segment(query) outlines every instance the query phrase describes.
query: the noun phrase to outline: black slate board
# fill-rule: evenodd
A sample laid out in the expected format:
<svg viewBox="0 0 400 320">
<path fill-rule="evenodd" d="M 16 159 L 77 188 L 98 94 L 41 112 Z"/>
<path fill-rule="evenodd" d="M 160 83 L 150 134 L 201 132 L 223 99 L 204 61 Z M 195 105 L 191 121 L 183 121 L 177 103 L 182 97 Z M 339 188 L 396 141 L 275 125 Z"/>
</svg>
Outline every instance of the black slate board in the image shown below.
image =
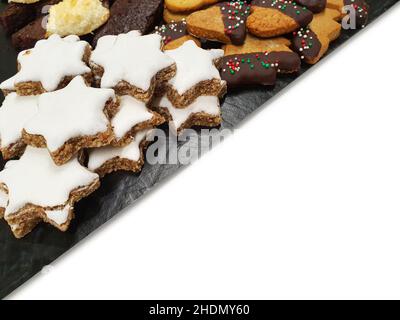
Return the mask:
<svg viewBox="0 0 400 320">
<path fill-rule="evenodd" d="M 139 175 L 120 172 L 108 176 L 103 180 L 101 188 L 88 198 L 80 202 L 76 207 L 76 217 L 67 233 L 62 233 L 45 224 L 41 224 L 29 235 L 20 241 L 15 239 L 4 221 L 0 221 L 0 299 L 6 296 L 37 273 L 45 266 L 50 264 L 84 238 L 118 213 L 124 208 L 133 203 L 160 182 L 178 171 L 182 165 L 158 165 L 152 166 L 147 163 Z M 234 128 L 245 118 L 310 68 L 305 66 L 298 76 L 287 76 L 281 77 L 274 88 L 267 89 L 262 87 L 233 92 L 229 93 L 222 106 L 224 123 L 221 128 Z M 0 32 L 0 80 L 2 81 L 13 75 L 16 70 L 16 53 L 10 45 L 9 40 Z M 370 7 L 370 23 L 399 1 L 397 0 L 368 0 Z M 343 31 L 342 36 L 330 47 L 329 54 L 359 31 Z M 0 157 L 0 169 L 4 167 L 4 162 Z M 0 3 L 0 11 L 4 8 L 4 4 Z M 4 99 L 0 97 L 0 102 Z"/>
</svg>

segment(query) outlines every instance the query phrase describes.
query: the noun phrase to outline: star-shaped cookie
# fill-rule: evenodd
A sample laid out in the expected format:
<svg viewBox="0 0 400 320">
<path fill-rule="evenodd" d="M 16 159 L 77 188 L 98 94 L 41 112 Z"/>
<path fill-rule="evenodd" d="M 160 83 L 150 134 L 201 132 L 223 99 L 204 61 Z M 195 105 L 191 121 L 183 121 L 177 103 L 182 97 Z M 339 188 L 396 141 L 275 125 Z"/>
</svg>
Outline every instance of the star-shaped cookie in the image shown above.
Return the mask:
<svg viewBox="0 0 400 320">
<path fill-rule="evenodd" d="M 19 95 L 35 95 L 46 92 L 50 92 L 66 86 L 75 76 L 82 75 L 90 83 L 92 74 L 91 70 L 87 64 L 90 55 L 91 49 L 88 43 L 84 41 L 80 41 L 77 36 L 70 36 L 63 38 L 57 35 L 52 35 L 49 39 L 38 41 L 33 49 L 27 50 L 20 53 L 18 57 L 19 70 L 16 75 L 0 84 L 0 88 L 6 93 L 16 90 Z"/>
<path fill-rule="evenodd" d="M 38 96 L 19 96 L 15 93 L 10 93 L 5 99 L 0 110 L 0 150 L 3 156 L 3 158 L 7 160 L 21 155 L 27 145 L 22 140 L 22 131 L 24 124 L 36 114 L 37 110 Z"/>
<path fill-rule="evenodd" d="M 202 95 L 215 96 L 221 96 L 225 94 L 226 90 L 226 83 L 221 78 L 217 66 L 224 54 L 223 50 L 217 49 L 205 50 L 199 47 L 192 41 L 186 41 L 183 45 L 176 49 L 166 51 L 166 54 L 172 58 L 175 62 L 177 67 L 177 71 L 175 76 L 165 84 L 164 90 L 159 90 L 166 92 L 170 101 L 175 107 L 180 108 L 186 107 L 195 101 L 197 97 Z"/>
<path fill-rule="evenodd" d="M 121 34 L 117 36 L 105 36 L 99 39 L 96 49 L 92 52 L 91 63 L 96 78 L 100 80 L 99 84 L 101 88 L 113 88 L 120 95 L 130 95 L 140 100 L 147 102 L 151 99 L 155 88 L 158 83 L 169 79 L 175 74 L 175 68 L 174 61 L 164 53 L 162 51 L 162 38 L 159 34 L 142 35 L 137 31 L 132 31 L 126 34 Z"/>
<path fill-rule="evenodd" d="M 117 102 L 113 89 L 102 89 L 87 87 L 82 77 L 75 77 L 66 88 L 53 92 L 44 94 L 39 97 L 37 114 L 30 119 L 24 126 L 23 137 L 24 142 L 32 146 L 43 148 L 47 147 L 55 163 L 61 165 L 65 163 L 70 159 L 80 150 L 84 148 L 98 147 L 110 144 L 114 137 L 108 114 L 108 109 L 116 109 Z"/>
<path fill-rule="evenodd" d="M 87 196 L 99 187 L 100 183 L 98 175 L 81 166 L 76 158 L 62 166 L 55 165 L 45 149 L 28 147 L 20 160 L 10 162 L 0 174 L 0 206 L 3 206 L 4 217 L 11 227 L 14 234 L 17 238 L 23 237 L 30 232 L 42 220 L 51 224 L 62 231 L 66 231 L 73 217 L 73 207 L 76 202 Z"/>
<path fill-rule="evenodd" d="M 124 146 L 130 143 L 138 132 L 148 129 L 151 129 L 165 122 L 165 119 L 157 113 L 148 109 L 145 103 L 130 96 L 122 96 L 120 99 L 120 108 L 116 115 L 112 118 L 111 122 L 115 136 L 115 140 L 112 142 L 113 146 Z"/>
<path fill-rule="evenodd" d="M 150 142 L 146 139 L 154 129 L 147 129 L 137 133 L 132 141 L 127 145 L 123 147 L 117 147 L 109 146 L 102 148 L 97 148 L 90 151 L 89 152 L 88 168 L 103 177 L 107 174 L 117 171 L 124 170 L 122 171 L 140 172 L 144 164 L 144 150 Z"/>
</svg>

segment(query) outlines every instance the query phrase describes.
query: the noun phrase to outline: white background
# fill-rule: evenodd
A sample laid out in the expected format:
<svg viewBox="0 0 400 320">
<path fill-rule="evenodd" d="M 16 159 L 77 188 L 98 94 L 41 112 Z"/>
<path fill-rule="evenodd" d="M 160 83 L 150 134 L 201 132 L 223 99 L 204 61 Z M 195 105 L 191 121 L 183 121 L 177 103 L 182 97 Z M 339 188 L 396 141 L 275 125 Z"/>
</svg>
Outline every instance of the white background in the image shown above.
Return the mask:
<svg viewBox="0 0 400 320">
<path fill-rule="evenodd" d="M 320 64 L 312 71 L 244 123 L 233 136 L 199 161 L 154 191 L 130 210 L 125 211 L 55 263 L 48 272 L 44 272 L 16 291 L 10 298 L 19 299 L 97 298 L 160 299 L 335 298 L 400 298 L 400 61 L 399 56 L 400 5 L 388 13 Z"/>
</svg>

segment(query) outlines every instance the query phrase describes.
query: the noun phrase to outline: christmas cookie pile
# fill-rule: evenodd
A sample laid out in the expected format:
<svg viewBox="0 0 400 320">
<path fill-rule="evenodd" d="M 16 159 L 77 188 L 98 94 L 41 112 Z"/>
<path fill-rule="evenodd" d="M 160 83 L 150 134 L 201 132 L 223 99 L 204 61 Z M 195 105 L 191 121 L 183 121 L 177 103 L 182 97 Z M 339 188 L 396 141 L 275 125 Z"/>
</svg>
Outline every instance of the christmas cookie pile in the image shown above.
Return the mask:
<svg viewBox="0 0 400 320">
<path fill-rule="evenodd" d="M 341 21 L 347 11 L 354 13 L 356 27 L 364 27 L 368 18 L 368 6 L 364 0 L 259 0 L 245 1 L 191 0 L 16 0 L 10 2 L 0 16 L 0 22 L 17 49 L 24 49 L 17 57 L 18 71 L 12 78 L 0 80 L 0 89 L 6 97 L 0 109 L 0 151 L 4 160 L 8 161 L 0 175 L 0 216 L 6 221 L 17 238 L 22 238 L 33 230 L 38 223 L 47 222 L 62 231 L 67 231 L 74 216 L 74 204 L 92 193 L 99 187 L 103 177 L 115 171 L 140 172 L 145 162 L 145 152 L 154 129 L 167 122 L 179 136 L 186 129 L 196 127 L 217 127 L 222 121 L 220 103 L 225 94 L 251 86 L 273 86 L 280 75 L 298 73 L 303 63 L 315 64 L 325 55 L 331 43 L 340 36 L 342 30 Z M 159 23 L 163 16 L 164 24 Z"/>
<path fill-rule="evenodd" d="M 219 100 L 226 92 L 226 83 L 221 79 L 218 67 L 224 52 L 219 49 L 207 50 L 200 48 L 197 41 L 185 41 L 178 49 L 165 50 L 167 36 L 156 33 L 143 35 L 137 30 L 128 33 L 100 38 L 95 49 L 75 36 L 62 37 L 55 35 L 37 42 L 35 47 L 22 52 L 18 57 L 19 70 L 15 76 L 0 83 L 5 99 L 0 109 L 0 149 L 3 159 L 9 160 L 0 175 L 0 212 L 16 237 L 20 238 L 30 233 L 39 222 L 44 221 L 63 231 L 67 230 L 74 215 L 74 204 L 100 187 L 100 178 L 114 171 L 123 170 L 135 173 L 141 171 L 145 160 L 144 151 L 149 143 L 148 137 L 157 126 L 169 120 L 178 133 L 191 126 L 218 126 L 221 122 Z"/>
</svg>

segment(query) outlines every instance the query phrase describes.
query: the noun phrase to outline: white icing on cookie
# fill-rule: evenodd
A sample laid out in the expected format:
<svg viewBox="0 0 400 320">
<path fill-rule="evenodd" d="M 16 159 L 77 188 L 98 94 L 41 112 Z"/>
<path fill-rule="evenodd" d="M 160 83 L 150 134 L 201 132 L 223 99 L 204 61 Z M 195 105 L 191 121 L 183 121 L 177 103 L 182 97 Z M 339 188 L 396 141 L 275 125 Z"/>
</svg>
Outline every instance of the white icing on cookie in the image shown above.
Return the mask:
<svg viewBox="0 0 400 320">
<path fill-rule="evenodd" d="M 203 112 L 211 116 L 219 116 L 221 112 L 220 110 L 220 106 L 218 97 L 212 96 L 201 96 L 196 99 L 192 104 L 185 108 L 175 108 L 166 96 L 165 96 L 159 101 L 158 106 L 162 108 L 166 108 L 170 114 L 172 118 L 172 122 L 173 126 L 176 131 L 189 119 L 191 115 Z"/>
<path fill-rule="evenodd" d="M 91 62 L 104 68 L 104 74 L 101 80 L 101 88 L 113 88 L 121 81 L 125 81 L 136 87 L 145 91 L 149 90 L 153 77 L 162 70 L 174 64 L 174 61 L 161 51 L 162 36 L 155 34 L 141 36 L 139 31 L 132 31 L 126 34 L 121 34 L 117 36 L 106 36 L 99 39 L 96 49 L 92 52 Z"/>
<path fill-rule="evenodd" d="M 130 96 L 121 96 L 120 99 L 120 109 L 111 122 L 114 129 L 114 132 L 118 140 L 124 137 L 132 128 L 141 123 L 152 119 L 153 115 L 147 108 L 145 103 L 138 100 Z"/>
<path fill-rule="evenodd" d="M 91 72 L 91 69 L 82 61 L 86 49 L 89 44 L 84 41 L 79 41 L 78 36 L 70 36 L 63 38 L 57 35 L 52 35 L 49 39 L 38 41 L 33 49 L 22 51 L 18 56 L 18 61 L 21 67 L 20 71 L 13 77 L 0 84 L 0 89 L 7 90 L 15 90 L 15 85 L 19 83 L 28 82 L 40 82 L 46 91 L 52 91 L 56 90 L 61 81 L 68 76 L 76 76 Z"/>
<path fill-rule="evenodd" d="M 19 96 L 15 93 L 10 93 L 5 99 L 0 110 L 0 147 L 5 148 L 9 147 L 20 140 L 22 136 L 22 131 L 24 124 L 36 114 L 37 110 L 38 96 Z"/>
<path fill-rule="evenodd" d="M 91 172 L 79 164 L 78 160 L 75 158 L 62 166 L 56 166 L 46 150 L 47 149 L 33 148 L 28 146 L 23 156 L 5 169 L 0 172 L 0 182 L 6 185 L 9 195 L 9 202 L 6 208 L 5 217 L 15 214 L 26 205 L 31 204 L 46 208 L 62 206 L 66 205 L 69 199 L 70 192 L 78 188 L 88 186 L 92 184 L 99 178 L 97 174 Z"/>
<path fill-rule="evenodd" d="M 113 147 L 109 146 L 92 150 L 89 155 L 89 159 L 88 166 L 89 170 L 94 171 L 98 169 L 108 161 L 118 157 L 122 159 L 127 159 L 133 161 L 139 161 L 141 154 L 140 149 L 140 145 L 154 129 L 150 129 L 138 133 L 135 137 L 134 141 L 128 145 L 122 148 L 118 147 Z"/>
<path fill-rule="evenodd" d="M 46 216 L 52 221 L 58 225 L 61 226 L 67 222 L 68 220 L 71 208 L 68 204 L 64 208 L 56 210 L 46 210 Z"/>
<path fill-rule="evenodd" d="M 115 95 L 113 89 L 100 89 L 87 87 L 83 78 L 80 75 L 72 80 L 66 88 L 53 92 L 42 94 L 39 98 L 39 102 L 38 113 L 27 122 L 24 127 L 27 133 L 38 135 L 42 135 L 46 140 L 48 149 L 52 152 L 56 151 L 61 147 L 69 140 L 76 137 L 91 136 L 107 131 L 108 127 L 109 121 L 103 111 L 107 101 L 111 99 L 115 100 Z"/>
<path fill-rule="evenodd" d="M 8 196 L 6 192 L 4 192 L 1 188 L 0 190 L 0 208 L 6 208 L 8 201 Z"/>
<path fill-rule="evenodd" d="M 224 51 L 219 49 L 205 50 L 197 46 L 194 41 L 191 40 L 184 43 L 183 45 L 176 49 L 166 51 L 166 54 L 172 58 L 176 62 L 177 68 L 176 76 L 169 81 L 169 82 L 178 92 L 181 95 L 202 81 L 217 79 L 221 79 L 219 71 L 214 64 L 214 60 L 224 57 Z"/>
</svg>

